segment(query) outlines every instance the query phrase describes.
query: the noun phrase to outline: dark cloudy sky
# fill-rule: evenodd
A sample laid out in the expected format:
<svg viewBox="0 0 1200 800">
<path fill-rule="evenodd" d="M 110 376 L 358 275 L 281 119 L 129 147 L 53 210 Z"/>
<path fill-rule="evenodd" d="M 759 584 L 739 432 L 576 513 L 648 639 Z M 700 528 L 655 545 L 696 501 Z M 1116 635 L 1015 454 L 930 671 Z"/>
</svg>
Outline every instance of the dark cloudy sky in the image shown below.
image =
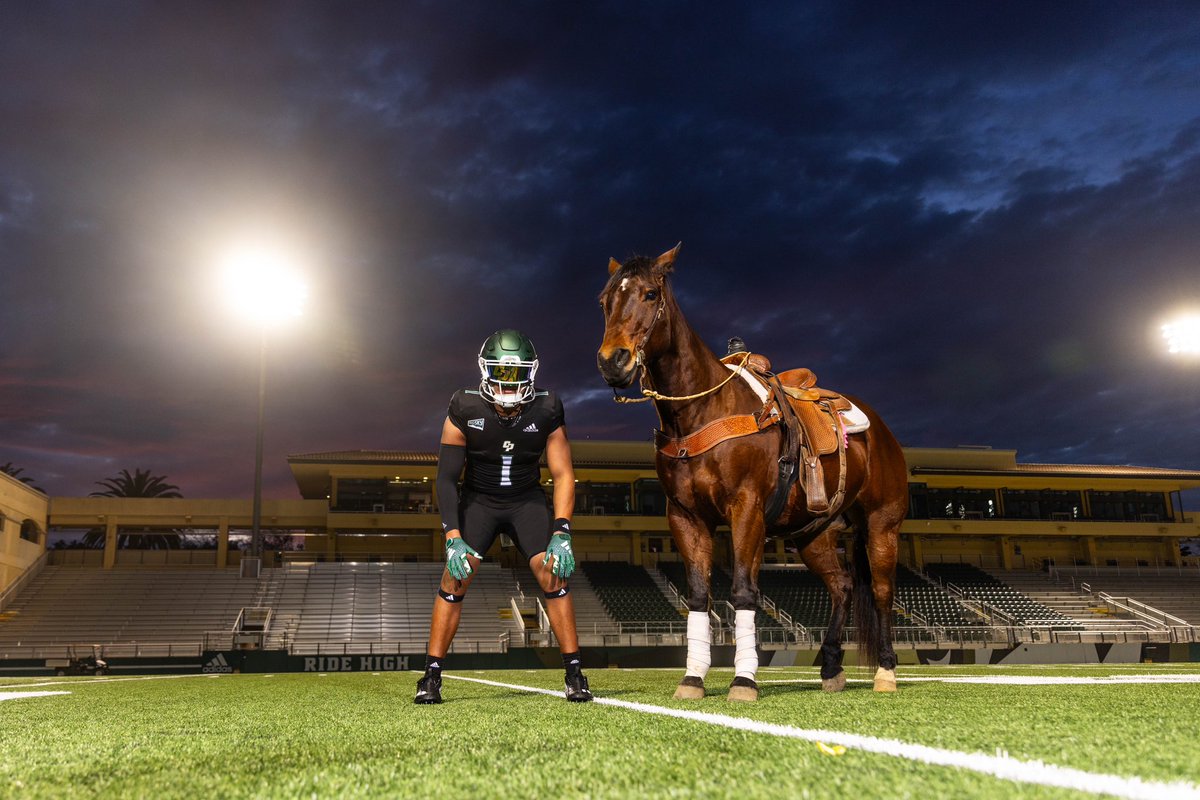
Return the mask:
<svg viewBox="0 0 1200 800">
<path fill-rule="evenodd" d="M 270 340 L 265 475 L 267 497 L 296 497 L 285 455 L 337 449 L 434 449 L 450 393 L 475 382 L 478 345 L 497 327 L 522 327 L 539 347 L 542 383 L 564 395 L 571 438 L 646 438 L 656 419 L 649 407 L 615 407 L 594 366 L 603 323 L 596 302 L 610 256 L 655 255 L 683 241 L 674 284 L 687 316 L 715 349 L 736 332 L 782 367 L 811 366 L 828 385 L 872 402 L 907 446 L 995 445 L 1027 461 L 1200 467 L 1200 365 L 1164 357 L 1156 325 L 1200 293 L 1200 15 L 1190 3 L 914 3 L 484 2 L 307 3 L 1 2 L 0 34 L 0 456 L 53 495 L 84 495 L 122 468 L 163 473 L 189 497 L 249 497 L 252 485 L 257 370 L 255 332 L 228 314 L 212 279 L 222 251 L 247 236 L 273 240 L 301 256 L 313 295 L 302 324 Z"/>
</svg>

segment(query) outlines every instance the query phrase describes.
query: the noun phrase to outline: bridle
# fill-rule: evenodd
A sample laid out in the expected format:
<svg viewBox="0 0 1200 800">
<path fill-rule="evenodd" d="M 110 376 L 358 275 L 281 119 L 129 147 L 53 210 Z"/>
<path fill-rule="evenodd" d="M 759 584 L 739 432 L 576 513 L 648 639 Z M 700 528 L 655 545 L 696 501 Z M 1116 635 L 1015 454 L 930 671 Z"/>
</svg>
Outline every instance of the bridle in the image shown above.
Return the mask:
<svg viewBox="0 0 1200 800">
<path fill-rule="evenodd" d="M 664 395 L 647 386 L 647 371 L 645 367 L 645 358 L 644 349 L 659 320 L 665 316 L 665 307 L 666 295 L 664 281 L 660 279 L 657 283 L 659 294 L 659 299 L 653 319 L 635 349 L 635 368 L 640 368 L 639 383 L 642 397 L 627 397 L 618 394 L 617 388 L 613 386 L 613 401 L 620 404 L 641 403 L 653 400 L 660 401 L 686 401 L 700 398 L 717 391 L 727 384 L 734 378 L 739 376 L 749 359 L 751 353 L 745 353 L 741 361 L 724 380 L 709 389 L 693 394 L 681 396 L 670 396 Z"/>
</svg>

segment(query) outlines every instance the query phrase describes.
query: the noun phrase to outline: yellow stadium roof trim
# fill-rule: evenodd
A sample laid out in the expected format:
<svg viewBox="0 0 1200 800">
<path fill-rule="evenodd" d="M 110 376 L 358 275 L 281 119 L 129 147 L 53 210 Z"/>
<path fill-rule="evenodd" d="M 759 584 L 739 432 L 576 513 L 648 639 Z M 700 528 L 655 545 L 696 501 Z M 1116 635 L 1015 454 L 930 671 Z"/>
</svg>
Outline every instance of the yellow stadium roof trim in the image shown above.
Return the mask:
<svg viewBox="0 0 1200 800">
<path fill-rule="evenodd" d="M 1051 464 L 1020 463 L 1014 468 L 1003 469 L 953 468 L 912 466 L 911 473 L 915 475 L 1026 476 L 1061 477 L 1065 478 L 1090 477 L 1146 479 L 1181 481 L 1200 481 L 1200 471 L 1138 466 Z"/>
</svg>

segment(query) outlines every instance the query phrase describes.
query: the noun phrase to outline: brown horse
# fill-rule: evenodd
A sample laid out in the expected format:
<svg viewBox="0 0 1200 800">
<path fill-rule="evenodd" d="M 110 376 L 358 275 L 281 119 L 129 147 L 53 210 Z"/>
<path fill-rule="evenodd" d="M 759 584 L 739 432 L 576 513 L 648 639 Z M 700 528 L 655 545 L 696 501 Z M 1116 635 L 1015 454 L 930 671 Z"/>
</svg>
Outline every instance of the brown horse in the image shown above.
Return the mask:
<svg viewBox="0 0 1200 800">
<path fill-rule="evenodd" d="M 668 523 L 688 576 L 688 663 L 675 698 L 694 699 L 704 697 L 704 678 L 710 665 L 711 631 L 708 618 L 714 530 L 723 523 L 731 527 L 734 558 L 731 601 L 735 609 L 735 676 L 728 693 L 729 700 L 757 700 L 757 650 L 753 617 L 759 602 L 758 578 L 767 533 L 777 536 L 802 531 L 798 543 L 804 563 L 825 582 L 832 599 L 832 613 L 822 648 L 822 688 L 835 692 L 845 687 L 841 638 L 853 598 L 861 664 L 877 665 L 874 689 L 894 692 L 896 657 L 890 640 L 899 527 L 907 512 L 908 492 L 905 460 L 898 442 L 873 410 L 854 400 L 870 421 L 866 431 L 846 435 L 844 491 L 834 493 L 839 471 L 836 454 L 822 457 L 828 497 L 835 498 L 827 513 L 811 514 L 800 480 L 791 489 L 782 510 L 768 529 L 764 511 L 780 477 L 776 467 L 785 447 L 778 425 L 727 440 L 693 456 L 657 452 L 656 468 L 668 499 Z M 731 372 L 690 327 L 676 301 L 668 281 L 679 246 L 656 258 L 635 257 L 622 264 L 611 258 L 608 281 L 599 299 L 605 318 L 605 334 L 597 358 L 600 373 L 615 392 L 640 380 L 645 394 L 653 398 L 665 437 L 682 438 L 721 418 L 763 412 L 764 402 L 745 380 L 731 379 Z M 838 558 L 837 548 L 839 532 L 854 531 L 852 575 Z"/>
</svg>

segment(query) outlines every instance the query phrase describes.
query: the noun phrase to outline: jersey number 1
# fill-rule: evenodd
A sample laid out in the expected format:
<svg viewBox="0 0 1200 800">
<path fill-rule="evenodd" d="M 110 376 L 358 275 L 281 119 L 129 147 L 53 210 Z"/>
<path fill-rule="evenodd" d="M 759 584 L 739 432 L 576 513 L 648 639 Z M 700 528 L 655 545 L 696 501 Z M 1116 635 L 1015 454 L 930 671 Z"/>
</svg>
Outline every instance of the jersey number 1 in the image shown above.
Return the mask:
<svg viewBox="0 0 1200 800">
<path fill-rule="evenodd" d="M 502 462 L 499 486 L 512 486 L 511 475 L 511 468 L 513 460 L 513 456 L 501 456 Z"/>
</svg>

